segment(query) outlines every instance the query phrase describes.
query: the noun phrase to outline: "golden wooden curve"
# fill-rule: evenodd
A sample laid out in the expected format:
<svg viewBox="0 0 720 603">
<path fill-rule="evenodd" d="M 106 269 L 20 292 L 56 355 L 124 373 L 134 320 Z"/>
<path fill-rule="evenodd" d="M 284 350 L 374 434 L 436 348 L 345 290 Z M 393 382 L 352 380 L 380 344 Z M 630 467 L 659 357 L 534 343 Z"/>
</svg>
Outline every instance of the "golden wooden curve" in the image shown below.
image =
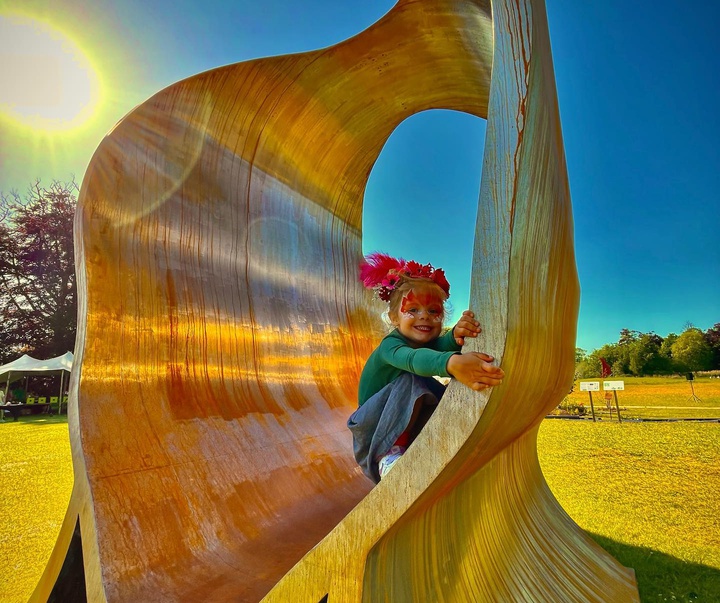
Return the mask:
<svg viewBox="0 0 720 603">
<path fill-rule="evenodd" d="M 401 0 L 382 20 L 352 39 L 323 50 L 240 63 L 206 72 L 168 87 L 132 111 L 99 145 L 82 184 L 76 223 L 76 249 L 81 308 L 69 411 L 75 487 L 57 545 L 31 601 L 58 600 L 81 550 L 87 600 L 94 602 L 246 601 L 330 603 L 443 601 L 638 602 L 633 572 L 621 566 L 574 525 L 549 492 L 538 466 L 535 439 L 540 420 L 563 398 L 572 380 L 579 290 L 574 259 L 571 210 L 545 12 L 542 0 Z M 357 381 L 363 363 L 381 335 L 380 310 L 357 282 L 363 195 L 369 173 L 390 133 L 408 116 L 434 107 L 464 111 L 488 120 L 473 258 L 471 303 L 485 329 L 469 346 L 500 358 L 507 375 L 504 385 L 479 394 L 453 382 L 435 415 L 394 471 L 374 489 L 354 464 L 346 421 L 356 404 Z"/>
</svg>

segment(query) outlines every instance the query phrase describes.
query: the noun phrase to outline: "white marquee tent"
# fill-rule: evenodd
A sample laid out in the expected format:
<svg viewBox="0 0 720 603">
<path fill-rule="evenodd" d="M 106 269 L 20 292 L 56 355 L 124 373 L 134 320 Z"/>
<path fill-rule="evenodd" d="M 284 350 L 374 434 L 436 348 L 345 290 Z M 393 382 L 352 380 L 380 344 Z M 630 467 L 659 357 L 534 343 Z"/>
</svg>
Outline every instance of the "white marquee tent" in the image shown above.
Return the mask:
<svg viewBox="0 0 720 603">
<path fill-rule="evenodd" d="M 33 358 L 29 355 L 25 355 L 9 363 L 0 366 L 0 384 L 5 385 L 26 376 L 32 376 L 60 374 L 64 371 L 70 372 L 72 368 L 73 356 L 72 352 L 66 352 L 64 355 L 46 360 L 40 360 Z"/>
<path fill-rule="evenodd" d="M 25 355 L 9 363 L 0 366 L 0 386 L 7 396 L 7 392 L 11 383 L 28 376 L 42 376 L 61 375 L 61 380 L 60 391 L 63 392 L 63 384 L 66 383 L 66 374 L 71 372 L 73 361 L 73 354 L 67 351 L 64 355 L 45 360 L 40 360 L 33 358 L 29 355 Z"/>
</svg>

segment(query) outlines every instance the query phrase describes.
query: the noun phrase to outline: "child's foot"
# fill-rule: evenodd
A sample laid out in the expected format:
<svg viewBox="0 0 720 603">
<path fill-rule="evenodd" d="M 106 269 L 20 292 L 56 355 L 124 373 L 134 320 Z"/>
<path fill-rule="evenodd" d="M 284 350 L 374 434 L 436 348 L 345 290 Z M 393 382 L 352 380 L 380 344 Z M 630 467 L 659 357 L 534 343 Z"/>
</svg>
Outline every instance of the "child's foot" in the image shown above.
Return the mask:
<svg viewBox="0 0 720 603">
<path fill-rule="evenodd" d="M 380 477 L 383 478 L 390 470 L 398 460 L 402 457 L 406 450 L 406 447 L 395 445 L 383 456 L 379 459 L 378 465 Z"/>
</svg>

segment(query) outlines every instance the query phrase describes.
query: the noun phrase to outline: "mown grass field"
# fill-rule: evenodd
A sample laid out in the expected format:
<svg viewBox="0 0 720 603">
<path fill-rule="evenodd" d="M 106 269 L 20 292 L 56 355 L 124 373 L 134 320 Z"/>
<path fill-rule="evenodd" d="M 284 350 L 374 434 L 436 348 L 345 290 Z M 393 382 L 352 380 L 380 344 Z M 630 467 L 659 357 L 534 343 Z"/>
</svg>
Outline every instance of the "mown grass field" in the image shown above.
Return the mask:
<svg viewBox="0 0 720 603">
<path fill-rule="evenodd" d="M 605 380 L 624 380 L 625 390 L 616 392 L 622 418 L 720 418 L 720 379 L 705 377 L 696 378 L 691 385 L 684 377 L 610 377 Z M 583 404 L 590 415 L 591 410 L 588 392 L 580 391 L 580 381 L 576 381 L 572 392 L 565 398 L 571 405 Z M 593 402 L 597 416 L 602 417 L 606 420 L 610 419 L 603 391 L 593 392 Z M 581 381 L 600 381 L 602 390 L 602 379 L 584 379 Z M 611 402 L 613 408 L 615 403 L 613 398 Z"/>
<path fill-rule="evenodd" d="M 18 603 L 27 601 L 38 580 L 53 547 L 71 494 L 73 478 L 67 420 L 66 416 L 57 417 L 38 415 L 33 417 L 21 417 L 16 423 L 10 420 L 0 424 L 0 493 L 2 513 L 0 513 L 0 601 L 4 603 Z"/>
<path fill-rule="evenodd" d="M 642 602 L 720 602 L 720 516 L 717 511 L 720 492 L 720 423 L 674 422 L 670 423 L 640 422 L 608 422 L 545 420 L 541 426 L 538 443 L 541 466 L 553 493 L 571 517 L 624 565 L 635 569 Z"/>
<path fill-rule="evenodd" d="M 635 568 L 643 603 L 720 603 L 720 515 L 717 508 L 720 495 L 720 423 L 670 422 L 617 422 L 604 415 L 603 421 L 550 419 L 542 423 L 538 445 L 541 465 L 552 491 L 574 520 L 624 565 Z M 72 487 L 72 470 L 66 417 L 23 417 L 17 422 L 0 423 L 0 485 L 3 512 L 0 518 L 0 602 L 11 603 L 27 601 L 47 561 L 62 521 Z M 642 412 L 647 416 L 657 416 L 662 407 L 679 406 L 691 394 L 687 381 L 678 379 L 636 381 L 626 378 L 626 390 L 620 393 L 621 406 L 651 406 Z M 720 416 L 720 380 L 695 383 L 696 393 L 710 409 L 703 416 Z M 571 395 L 587 398 L 587 393 L 577 391 Z M 626 395 L 638 404 L 625 400 Z"/>
</svg>

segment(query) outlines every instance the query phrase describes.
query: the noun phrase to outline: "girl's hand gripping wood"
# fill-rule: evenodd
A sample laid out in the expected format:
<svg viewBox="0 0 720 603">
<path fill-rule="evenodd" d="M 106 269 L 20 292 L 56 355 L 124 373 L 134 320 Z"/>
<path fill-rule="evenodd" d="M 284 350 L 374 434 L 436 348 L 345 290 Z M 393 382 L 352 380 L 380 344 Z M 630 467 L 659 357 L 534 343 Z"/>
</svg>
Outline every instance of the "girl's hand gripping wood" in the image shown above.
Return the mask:
<svg viewBox="0 0 720 603">
<path fill-rule="evenodd" d="M 500 385 L 504 376 L 504 372 L 501 368 L 490 364 L 495 358 L 487 354 L 476 352 L 470 352 L 462 354 L 455 354 L 451 356 L 447 364 L 447 372 L 459 381 L 477 392 L 493 386 Z"/>
<path fill-rule="evenodd" d="M 453 336 L 458 345 L 464 345 L 465 337 L 477 337 L 481 331 L 479 322 L 474 319 L 474 313 L 469 310 L 465 310 L 460 319 L 453 329 Z"/>
</svg>

